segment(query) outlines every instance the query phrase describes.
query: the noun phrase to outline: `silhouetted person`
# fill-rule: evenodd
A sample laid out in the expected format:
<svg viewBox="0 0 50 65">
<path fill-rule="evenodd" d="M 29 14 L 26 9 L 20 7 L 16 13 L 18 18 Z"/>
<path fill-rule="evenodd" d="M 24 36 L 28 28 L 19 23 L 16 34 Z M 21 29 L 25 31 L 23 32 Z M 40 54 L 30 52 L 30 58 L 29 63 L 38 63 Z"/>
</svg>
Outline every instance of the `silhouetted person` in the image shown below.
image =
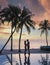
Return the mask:
<svg viewBox="0 0 50 65">
<path fill-rule="evenodd" d="M 24 40 L 25 50 L 25 55 L 28 50 L 28 52 L 29 56 L 30 54 L 30 43 L 28 39 L 25 41 Z"/>
<path fill-rule="evenodd" d="M 24 41 L 25 49 L 25 55 L 27 50 L 28 50 L 28 46 L 27 41 Z"/>
<path fill-rule="evenodd" d="M 24 41 L 25 51 L 24 51 L 26 55 L 26 41 Z"/>
<path fill-rule="evenodd" d="M 27 44 L 29 55 L 30 53 L 30 43 L 28 39 L 27 40 Z"/>
</svg>

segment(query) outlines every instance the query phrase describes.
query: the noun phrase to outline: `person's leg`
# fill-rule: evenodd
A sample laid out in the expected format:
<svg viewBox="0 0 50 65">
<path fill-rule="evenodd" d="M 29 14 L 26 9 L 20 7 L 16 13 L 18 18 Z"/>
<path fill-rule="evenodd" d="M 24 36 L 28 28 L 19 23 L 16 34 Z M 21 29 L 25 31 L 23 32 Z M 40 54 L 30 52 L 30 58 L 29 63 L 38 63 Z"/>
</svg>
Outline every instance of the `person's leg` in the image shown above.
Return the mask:
<svg viewBox="0 0 50 65">
<path fill-rule="evenodd" d="M 26 43 L 25 45 L 25 56 L 26 54 Z"/>
<path fill-rule="evenodd" d="M 27 43 L 26 45 L 26 52 L 27 50 Z"/>
<path fill-rule="evenodd" d="M 28 53 L 30 56 L 30 47 L 28 43 Z"/>
</svg>

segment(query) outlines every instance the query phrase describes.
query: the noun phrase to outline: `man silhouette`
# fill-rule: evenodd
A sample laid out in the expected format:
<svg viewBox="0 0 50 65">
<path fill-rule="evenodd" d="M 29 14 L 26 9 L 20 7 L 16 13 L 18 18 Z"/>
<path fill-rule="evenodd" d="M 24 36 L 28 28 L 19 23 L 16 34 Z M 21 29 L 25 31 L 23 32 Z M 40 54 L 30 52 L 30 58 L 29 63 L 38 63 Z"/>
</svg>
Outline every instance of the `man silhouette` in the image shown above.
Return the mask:
<svg viewBox="0 0 50 65">
<path fill-rule="evenodd" d="M 26 41 L 24 41 L 25 49 L 26 52 Z"/>
<path fill-rule="evenodd" d="M 30 55 L 30 43 L 28 39 L 27 40 L 27 48 Z"/>
</svg>

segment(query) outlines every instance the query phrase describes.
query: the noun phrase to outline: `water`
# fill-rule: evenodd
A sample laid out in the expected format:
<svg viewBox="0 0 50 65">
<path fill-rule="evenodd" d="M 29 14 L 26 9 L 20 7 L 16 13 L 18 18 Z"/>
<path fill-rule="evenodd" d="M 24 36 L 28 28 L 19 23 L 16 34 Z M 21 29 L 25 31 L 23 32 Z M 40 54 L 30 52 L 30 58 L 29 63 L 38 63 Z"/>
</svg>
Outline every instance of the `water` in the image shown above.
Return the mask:
<svg viewBox="0 0 50 65">
<path fill-rule="evenodd" d="M 45 65 L 45 63 L 47 63 L 47 65 L 50 65 L 50 54 L 30 54 L 30 56 L 28 56 L 28 54 L 26 54 L 26 56 L 24 54 L 20 54 L 20 57 L 19 57 L 19 54 L 14 54 L 12 56 L 13 65 Z M 32 49 L 32 48 L 40 48 L 40 46 L 42 46 L 42 45 L 46 45 L 45 41 L 44 40 L 30 40 L 30 47 Z M 6 55 L 0 55 L 0 65 L 11 65 L 10 62 L 8 60 Z M 0 39 L 0 50 L 4 45 L 6 43 L 7 40 L 6 39 Z M 13 42 L 13 49 L 18 49 L 18 40 L 14 40 L 14 42 Z M 10 47 L 11 45 L 10 45 L 10 40 L 9 43 L 6 45 L 5 49 L 10 49 Z M 22 40 L 22 42 L 21 42 L 21 49 L 24 48 L 24 40 Z M 10 57 L 11 60 L 11 54 L 9 55 L 8 56 Z M 27 62 L 25 62 L 26 60 Z M 50 40 L 49 40 L 50 43 Z M 27 64 L 27 63 L 29 63 Z M 50 45 L 50 44 L 49 44 Z M 25 63 L 26 63 L 26 64 Z M 42 64 L 43 63 L 43 64 Z"/>
<path fill-rule="evenodd" d="M 46 63 L 47 62 L 47 65 L 50 65 L 50 54 L 30 54 L 30 57 L 28 55 L 26 55 L 26 58 L 25 58 L 24 54 L 20 54 L 20 58 L 19 58 L 19 54 L 13 54 L 12 57 L 13 58 L 13 65 L 21 65 L 21 64 L 24 65 L 24 63 L 26 63 L 25 65 L 41 65 L 41 62 Z M 3 56 L 0 56 L 0 65 L 11 65 L 6 57 L 6 56 L 3 55 Z M 30 63 L 28 64 L 25 62 L 25 59 L 26 59 L 27 62 Z M 42 56 L 44 60 L 42 60 Z M 28 57 L 29 57 L 29 60 L 28 60 Z M 10 55 L 9 55 L 10 56 Z M 20 59 L 20 60 L 19 60 Z M 43 64 L 42 65 L 43 65 Z"/>
</svg>

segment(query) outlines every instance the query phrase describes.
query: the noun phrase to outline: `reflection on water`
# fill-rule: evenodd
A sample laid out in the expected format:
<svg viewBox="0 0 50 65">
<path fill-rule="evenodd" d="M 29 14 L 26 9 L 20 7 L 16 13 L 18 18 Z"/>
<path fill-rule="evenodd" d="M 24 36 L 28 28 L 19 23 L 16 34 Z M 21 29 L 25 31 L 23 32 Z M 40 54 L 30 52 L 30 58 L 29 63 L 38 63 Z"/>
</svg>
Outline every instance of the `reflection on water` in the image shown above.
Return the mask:
<svg viewBox="0 0 50 65">
<path fill-rule="evenodd" d="M 8 57 L 5 55 L 1 55 L 0 58 L 0 65 L 50 65 L 50 54 L 29 54 L 31 55 L 27 54 L 10 54 L 12 55 L 8 55 Z"/>
<path fill-rule="evenodd" d="M 11 53 L 10 55 L 6 56 L 8 55 L 0 55 L 0 65 L 50 65 L 50 54 L 29 54 L 31 55 L 25 54 L 14 54 L 12 55 Z M 40 41 L 42 40 L 38 41 L 39 40 L 35 41 L 34 40 L 30 41 L 31 45 L 30 43 L 30 48 L 38 48 L 42 45 L 43 45 L 42 43 L 43 42 L 44 43 L 46 41 L 42 41 L 42 42 Z M 12 46 L 14 46 L 13 49 L 18 49 L 18 40 L 16 41 L 15 39 L 14 43 L 16 43 Z M 0 40 L 0 45 L 1 43 L 0 48 L 1 49 L 2 48 L 6 41 L 7 40 Z M 8 49 L 10 48 L 10 41 L 5 48 Z M 24 46 L 23 41 L 22 42 L 21 47 L 23 50 Z M 47 44 L 44 44 L 44 46 L 45 45 Z M 49 40 L 49 42 L 50 42 L 50 41 Z M 4 43 L 3 44 L 3 42 L 4 42 Z M 38 42 L 38 43 L 37 44 L 37 42 Z"/>
<path fill-rule="evenodd" d="M 45 57 L 41 55 L 41 59 L 39 61 L 40 65 L 50 65 L 49 55 L 47 53 Z"/>
<path fill-rule="evenodd" d="M 19 59 L 20 65 L 22 65 L 21 56 L 19 52 Z"/>
<path fill-rule="evenodd" d="M 5 55 L 1 55 L 3 56 L 0 56 L 0 65 L 7 65 L 5 64 L 10 65 L 10 63 L 9 62 Z"/>
<path fill-rule="evenodd" d="M 25 55 L 24 61 L 24 65 L 30 65 L 30 55 Z"/>
<path fill-rule="evenodd" d="M 22 55 L 24 55 L 24 59 L 23 57 L 24 62 L 23 65 L 30 65 L 30 53 L 26 54 L 25 53 Z M 19 59 L 20 65 L 22 65 L 22 60 L 21 59 L 23 56 L 22 57 L 21 56 L 19 52 Z"/>
</svg>

